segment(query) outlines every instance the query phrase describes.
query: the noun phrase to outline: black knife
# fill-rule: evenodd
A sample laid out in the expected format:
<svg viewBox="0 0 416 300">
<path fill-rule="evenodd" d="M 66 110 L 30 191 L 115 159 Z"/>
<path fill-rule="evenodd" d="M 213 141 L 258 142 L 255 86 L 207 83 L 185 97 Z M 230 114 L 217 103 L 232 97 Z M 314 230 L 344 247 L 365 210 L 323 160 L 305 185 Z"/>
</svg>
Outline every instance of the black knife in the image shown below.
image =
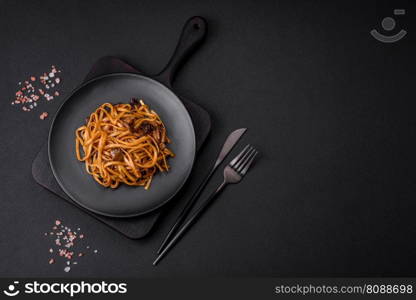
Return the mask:
<svg viewBox="0 0 416 300">
<path fill-rule="evenodd" d="M 157 252 L 159 255 L 163 249 L 169 241 L 170 239 L 185 219 L 191 209 L 195 203 L 198 197 L 218 167 L 224 159 L 236 144 L 243 134 L 246 132 L 247 128 L 241 128 L 232 132 L 227 138 L 219 154 L 213 167 L 205 178 L 198 187 L 190 199 L 185 205 L 183 209 L 170 230 L 164 239 L 162 243 Z"/>
</svg>

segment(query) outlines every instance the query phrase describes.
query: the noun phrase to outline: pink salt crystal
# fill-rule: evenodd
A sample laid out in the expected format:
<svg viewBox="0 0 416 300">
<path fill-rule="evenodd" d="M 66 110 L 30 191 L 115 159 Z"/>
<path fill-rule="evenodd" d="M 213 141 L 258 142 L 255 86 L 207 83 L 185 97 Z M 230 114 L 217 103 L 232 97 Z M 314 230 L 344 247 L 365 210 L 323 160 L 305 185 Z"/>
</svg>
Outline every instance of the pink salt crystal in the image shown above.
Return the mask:
<svg viewBox="0 0 416 300">
<path fill-rule="evenodd" d="M 48 113 L 47 112 L 43 112 L 39 117 L 42 121 L 43 120 L 48 116 Z"/>
</svg>

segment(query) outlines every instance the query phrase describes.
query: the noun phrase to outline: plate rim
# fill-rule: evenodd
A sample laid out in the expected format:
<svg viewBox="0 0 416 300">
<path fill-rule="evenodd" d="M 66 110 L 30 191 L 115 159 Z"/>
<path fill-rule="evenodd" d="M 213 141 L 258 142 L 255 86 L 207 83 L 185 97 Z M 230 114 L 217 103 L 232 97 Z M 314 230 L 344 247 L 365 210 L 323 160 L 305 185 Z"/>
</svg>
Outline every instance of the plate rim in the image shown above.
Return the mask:
<svg viewBox="0 0 416 300">
<path fill-rule="evenodd" d="M 195 130 L 191 116 L 179 96 L 171 89 L 162 83 L 148 76 L 134 73 L 124 72 L 117 72 L 99 76 L 91 79 L 83 83 L 74 89 L 65 99 L 59 107 L 56 112 L 51 123 L 48 135 L 48 158 L 51 169 L 55 179 L 60 187 L 68 197 L 78 205 L 91 212 L 108 217 L 119 218 L 129 218 L 144 215 L 156 211 L 173 199 L 188 180 L 194 165 L 196 154 L 196 137 Z M 55 123 L 64 106 L 74 95 L 77 92 L 86 86 L 96 81 L 110 77 L 115 77 L 117 76 L 127 76 L 138 77 L 153 82 L 172 93 L 178 101 L 178 104 L 185 110 L 192 132 L 192 159 L 190 167 L 182 182 L 173 193 L 171 196 L 156 206 L 138 213 L 126 214 L 121 215 L 108 213 L 91 208 L 77 200 L 67 189 L 60 179 L 60 177 L 54 167 L 52 162 L 51 151 L 51 138 Z"/>
</svg>

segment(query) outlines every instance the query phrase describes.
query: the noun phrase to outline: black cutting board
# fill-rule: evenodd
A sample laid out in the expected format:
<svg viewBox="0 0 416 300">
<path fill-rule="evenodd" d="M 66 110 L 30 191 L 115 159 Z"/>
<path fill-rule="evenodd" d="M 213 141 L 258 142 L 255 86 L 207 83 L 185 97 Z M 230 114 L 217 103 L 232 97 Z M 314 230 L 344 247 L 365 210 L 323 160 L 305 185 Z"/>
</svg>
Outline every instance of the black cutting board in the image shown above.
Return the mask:
<svg viewBox="0 0 416 300">
<path fill-rule="evenodd" d="M 62 190 L 56 181 L 50 168 L 47 147 L 47 140 L 33 162 L 32 167 L 32 174 L 36 182 L 53 193 L 75 205 L 85 212 L 129 238 L 134 239 L 142 238 L 148 234 L 160 216 L 160 210 L 136 217 L 128 218 L 115 218 L 99 215 L 91 212 L 81 207 L 71 200 Z M 200 106 L 182 97 L 181 98 L 192 119 L 195 130 L 196 138 L 196 145 L 197 151 L 199 150 L 209 134 L 211 126 L 211 122 L 209 114 Z M 112 73 L 127 72 L 143 74 L 132 66 L 120 59 L 115 57 L 103 57 L 96 62 L 92 67 L 90 71 L 84 80 L 84 82 L 99 76 Z"/>
</svg>

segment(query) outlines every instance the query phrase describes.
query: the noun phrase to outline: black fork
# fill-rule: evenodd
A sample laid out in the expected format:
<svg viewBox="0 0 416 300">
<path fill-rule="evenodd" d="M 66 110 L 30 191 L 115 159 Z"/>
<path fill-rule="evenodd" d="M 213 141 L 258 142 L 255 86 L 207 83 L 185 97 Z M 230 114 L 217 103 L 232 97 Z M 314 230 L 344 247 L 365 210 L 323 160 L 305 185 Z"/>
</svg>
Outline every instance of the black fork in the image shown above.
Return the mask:
<svg viewBox="0 0 416 300">
<path fill-rule="evenodd" d="M 229 184 L 234 184 L 239 183 L 248 171 L 258 152 L 254 147 L 248 145 L 224 168 L 224 179 L 220 186 L 211 194 L 207 200 L 201 204 L 195 212 L 166 246 L 153 263 L 155 266 L 163 257 L 174 245 L 184 234 L 187 229 L 189 229 L 203 212 L 211 203 L 218 194 Z"/>
</svg>

